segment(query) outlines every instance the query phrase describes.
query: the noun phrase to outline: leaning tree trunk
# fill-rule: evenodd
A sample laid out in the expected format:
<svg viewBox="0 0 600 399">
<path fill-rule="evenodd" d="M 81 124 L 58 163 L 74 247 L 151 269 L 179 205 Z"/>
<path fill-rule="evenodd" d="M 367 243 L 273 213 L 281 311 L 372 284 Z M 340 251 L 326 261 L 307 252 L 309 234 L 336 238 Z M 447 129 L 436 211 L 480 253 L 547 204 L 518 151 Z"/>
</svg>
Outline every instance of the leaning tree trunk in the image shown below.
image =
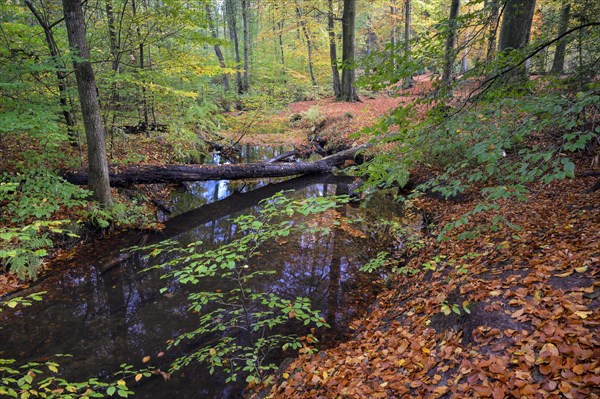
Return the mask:
<svg viewBox="0 0 600 399">
<path fill-rule="evenodd" d="M 558 43 L 556 47 L 551 73 L 559 75 L 558 74 L 563 74 L 567 42 L 566 37 L 563 37 Z M 570 13 L 570 5 L 567 1 L 563 1 L 558 35 L 563 36 L 567 30 L 569 21 Z"/>
<path fill-rule="evenodd" d="M 450 9 L 450 13 L 448 21 L 448 30 L 446 38 L 444 57 L 444 67 L 442 81 L 445 85 L 451 83 L 453 68 L 454 70 L 455 52 L 454 47 L 456 39 L 457 24 L 457 20 L 460 4 L 460 0 L 452 0 Z"/>
<path fill-rule="evenodd" d="M 532 23 L 535 7 L 536 0 L 508 0 L 504 9 L 499 40 L 499 50 L 504 56 L 508 56 L 512 53 L 521 49 L 527 45 L 529 41 Z M 518 83 L 527 80 L 527 72 L 525 62 L 521 66 L 513 69 L 503 77 L 504 83 L 514 82 Z M 508 62 L 515 62 L 515 60 L 510 61 L 510 57 Z"/>
<path fill-rule="evenodd" d="M 343 31 L 343 60 L 342 73 L 341 92 L 337 99 L 341 101 L 353 102 L 359 100 L 354 84 L 355 78 L 354 60 L 355 52 L 355 27 L 356 5 L 356 0 L 344 0 L 344 7 L 342 19 Z"/>
<path fill-rule="evenodd" d="M 89 59 L 83 10 L 79 0 L 62 0 L 69 43 L 71 51 L 78 57 L 74 57 L 73 62 L 86 135 L 88 151 L 88 173 L 89 177 L 88 186 L 92 191 L 96 200 L 108 207 L 112 206 L 112 198 L 109 183 L 108 167 L 104 137 L 105 133 L 101 117 L 95 78 L 92 65 Z"/>
<path fill-rule="evenodd" d="M 334 14 L 333 5 L 333 0 L 328 0 L 328 29 L 330 61 L 331 65 L 333 82 L 333 86 L 334 96 L 336 97 L 340 96 L 341 90 L 341 84 L 339 72 L 338 68 L 337 51 L 336 39 L 335 34 Z"/>
</svg>

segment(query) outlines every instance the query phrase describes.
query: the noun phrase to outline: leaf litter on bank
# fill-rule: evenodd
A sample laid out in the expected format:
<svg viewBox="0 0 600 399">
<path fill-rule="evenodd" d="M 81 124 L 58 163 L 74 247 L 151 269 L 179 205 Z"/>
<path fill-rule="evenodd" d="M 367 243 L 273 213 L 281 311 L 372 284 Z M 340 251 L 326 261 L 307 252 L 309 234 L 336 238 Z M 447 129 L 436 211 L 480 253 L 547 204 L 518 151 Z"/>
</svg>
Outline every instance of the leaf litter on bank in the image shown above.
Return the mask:
<svg viewBox="0 0 600 399">
<path fill-rule="evenodd" d="M 462 398 L 471 397 L 494 398 L 600 398 L 600 284 L 600 206 L 597 195 L 584 193 L 592 180 L 581 178 L 535 187 L 528 202 L 505 201 L 500 203 L 502 215 L 521 226 L 519 231 L 506 228 L 486 232 L 474 240 L 436 242 L 430 238 L 425 238 L 426 246 L 407 266 L 422 270 L 422 265 L 437 255 L 446 255 L 435 271 L 396 277 L 391 288 L 380 295 L 378 305 L 365 318 L 353 321 L 354 337 L 330 349 L 311 355 L 303 354 L 285 370 L 286 377 L 272 387 L 266 398 Z M 452 203 L 426 198 L 417 200 L 417 205 L 435 215 L 437 225 L 441 226 L 473 207 L 475 202 Z M 449 303 L 468 301 L 471 313 L 443 315 L 440 308 L 445 301 Z M 490 222 L 492 216 L 482 212 L 474 223 Z"/>
</svg>

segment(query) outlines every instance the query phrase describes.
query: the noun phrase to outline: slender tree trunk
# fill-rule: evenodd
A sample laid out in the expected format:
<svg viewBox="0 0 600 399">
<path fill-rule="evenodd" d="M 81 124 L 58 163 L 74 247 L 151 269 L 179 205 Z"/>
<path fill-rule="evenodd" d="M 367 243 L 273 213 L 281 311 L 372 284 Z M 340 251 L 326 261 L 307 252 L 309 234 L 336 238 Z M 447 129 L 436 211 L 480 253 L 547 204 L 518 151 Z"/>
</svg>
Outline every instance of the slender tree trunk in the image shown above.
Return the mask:
<svg viewBox="0 0 600 399">
<path fill-rule="evenodd" d="M 56 72 L 55 72 L 59 94 L 59 103 L 61 107 L 61 111 L 66 124 L 69 138 L 73 143 L 77 143 L 77 137 L 73 128 L 75 124 L 68 102 L 68 86 L 67 77 L 64 71 L 66 67 L 60 59 L 59 50 L 52 31 L 47 21 L 37 9 L 30 0 L 25 0 L 25 3 L 32 13 L 44 31 L 46 41 Z"/>
<path fill-rule="evenodd" d="M 333 90 L 335 97 L 339 97 L 341 92 L 341 84 L 338 66 L 337 54 L 337 50 L 335 28 L 335 23 L 333 5 L 333 0 L 328 0 L 328 26 L 329 48 L 330 60 L 332 73 L 333 83 Z"/>
<path fill-rule="evenodd" d="M 446 38 L 444 58 L 444 67 L 442 80 L 444 84 L 448 84 L 451 82 L 453 69 L 454 69 L 455 53 L 454 47 L 456 39 L 457 24 L 457 20 L 460 4 L 460 0 L 452 0 L 450 9 L 450 13 L 448 21 L 449 26 Z"/>
<path fill-rule="evenodd" d="M 460 73 L 461 75 L 466 73 L 468 69 L 468 58 L 467 58 L 470 51 L 470 47 L 469 42 L 470 39 L 468 31 L 465 35 L 464 40 L 464 45 L 463 54 L 461 58 L 461 62 Z"/>
<path fill-rule="evenodd" d="M 390 8 L 391 26 L 391 30 L 390 39 L 393 53 L 391 58 L 392 60 L 392 65 L 394 65 L 395 55 L 397 51 L 398 36 L 397 33 L 397 9 L 395 5 L 395 0 L 393 0 Z"/>
<path fill-rule="evenodd" d="M 504 9 L 499 40 L 499 51 L 504 54 L 507 55 L 526 46 L 529 41 L 532 22 L 535 9 L 536 0 L 508 0 Z M 522 67 L 516 68 L 509 73 L 504 75 L 503 79 L 507 82 L 512 81 L 516 82 L 527 80 L 527 71 L 525 63 Z"/>
<path fill-rule="evenodd" d="M 208 25 L 212 36 L 215 41 L 214 46 L 214 51 L 219 63 L 220 67 L 225 70 L 226 67 L 225 60 L 223 54 L 217 41 L 218 39 L 218 34 L 212 14 L 212 8 L 210 4 L 207 4 L 205 7 L 207 18 Z M 222 73 L 222 78 L 223 86 L 225 91 L 229 91 L 230 88 L 229 79 L 226 73 Z"/>
<path fill-rule="evenodd" d="M 117 38 L 113 8 L 113 0 L 106 0 L 106 6 L 107 22 L 109 38 L 111 57 L 112 55 L 112 70 L 118 73 L 120 69 L 120 59 L 119 44 Z"/>
<path fill-rule="evenodd" d="M 250 49 L 249 26 L 249 0 L 242 0 L 242 17 L 243 27 L 244 49 L 244 60 L 243 83 L 243 92 L 248 92 L 250 86 L 249 83 L 249 53 Z"/>
<path fill-rule="evenodd" d="M 551 73 L 556 74 L 562 74 L 564 69 L 565 56 L 566 54 L 567 40 L 564 36 L 558 43 L 556 47 L 555 53 L 551 70 Z M 563 35 L 567 30 L 569 21 L 570 13 L 570 5 L 567 0 L 563 0 L 563 5 L 561 11 L 561 15 L 559 29 L 558 34 Z"/>
<path fill-rule="evenodd" d="M 234 49 L 234 55 L 236 63 L 236 82 L 237 90 L 239 94 L 244 94 L 244 87 L 242 79 L 242 74 L 240 70 L 241 60 L 239 48 L 239 42 L 237 29 L 236 14 L 236 10 L 234 0 L 225 0 L 226 11 L 227 19 L 227 23 L 229 27 L 230 40 L 232 41 Z"/>
<path fill-rule="evenodd" d="M 80 0 L 62 0 L 69 43 L 72 52 L 78 56 L 73 62 L 86 135 L 88 151 L 88 174 L 89 178 L 88 185 L 94 194 L 95 199 L 105 206 L 112 207 L 112 197 L 109 182 L 108 167 L 104 137 L 105 133 L 101 117 L 95 78 L 91 62 L 89 60 L 89 51 L 87 45 L 86 32 L 84 22 L 84 16 Z"/>
<path fill-rule="evenodd" d="M 283 20 L 278 23 L 279 27 L 278 32 L 279 44 L 281 52 L 281 62 L 285 67 L 285 55 L 283 41 L 283 36 L 282 32 L 284 28 L 284 24 Z"/>
<path fill-rule="evenodd" d="M 355 27 L 356 5 L 356 0 L 344 0 L 344 7 L 342 19 L 343 31 L 343 52 L 342 83 L 340 96 L 337 96 L 338 100 L 350 102 L 358 101 L 359 99 L 354 85 L 355 77 L 354 61 L 355 51 Z"/>
<path fill-rule="evenodd" d="M 372 21 L 370 16 L 371 15 L 367 16 L 367 22 L 366 43 L 366 55 L 369 56 L 371 55 L 373 44 L 375 40 L 375 33 L 373 32 L 372 25 Z"/>
<path fill-rule="evenodd" d="M 135 21 L 136 27 L 136 32 L 138 43 L 139 69 L 143 76 L 144 65 L 144 43 L 143 43 L 139 21 Z M 150 126 L 149 125 L 148 107 L 147 104 L 145 83 L 142 75 L 141 81 L 142 83 L 141 91 L 142 93 L 142 115 L 143 121 L 146 127 Z M 133 18 L 136 19 L 137 15 L 137 7 L 136 0 L 131 0 Z"/>
<path fill-rule="evenodd" d="M 314 74 L 313 53 L 313 47 L 311 39 L 301 10 L 298 4 L 296 2 L 296 12 L 299 23 L 303 34 L 307 44 L 307 53 L 308 59 L 309 73 L 311 80 L 312 86 L 317 86 L 317 82 Z"/>
<path fill-rule="evenodd" d="M 490 14 L 489 17 L 489 25 L 488 40 L 486 58 L 488 62 L 492 61 L 495 57 L 496 43 L 499 19 L 499 11 L 498 0 L 489 0 L 488 6 Z"/>
<path fill-rule="evenodd" d="M 405 58 L 407 62 L 411 62 L 411 42 L 410 44 L 411 36 L 412 10 L 411 0 L 405 0 L 405 11 L 404 40 L 404 44 Z M 412 75 L 406 78 L 404 82 L 404 88 L 408 88 L 412 87 L 413 83 Z"/>
</svg>

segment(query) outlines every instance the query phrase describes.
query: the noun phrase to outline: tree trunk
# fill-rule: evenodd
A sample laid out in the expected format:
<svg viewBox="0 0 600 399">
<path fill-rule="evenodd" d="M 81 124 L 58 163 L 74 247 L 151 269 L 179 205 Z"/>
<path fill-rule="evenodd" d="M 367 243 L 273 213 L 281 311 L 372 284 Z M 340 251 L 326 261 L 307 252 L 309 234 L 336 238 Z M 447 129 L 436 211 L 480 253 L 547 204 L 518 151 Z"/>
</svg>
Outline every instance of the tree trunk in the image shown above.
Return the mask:
<svg viewBox="0 0 600 399">
<path fill-rule="evenodd" d="M 227 23 L 229 27 L 230 40 L 232 41 L 234 49 L 234 55 L 236 63 L 236 82 L 237 90 L 239 94 L 244 94 L 244 87 L 242 78 L 242 74 L 240 70 L 241 60 L 239 48 L 239 42 L 237 30 L 236 13 L 235 3 L 234 0 L 225 0 L 226 11 L 227 19 Z"/>
<path fill-rule="evenodd" d="M 139 69 L 142 72 L 144 68 L 144 43 L 142 39 L 141 31 L 140 26 L 138 21 L 134 21 L 136 25 L 136 32 L 138 43 Z M 149 126 L 149 116 L 147 103 L 145 83 L 144 81 L 143 72 L 141 80 L 142 84 L 141 88 L 142 110 L 142 116 L 145 126 Z M 136 0 L 131 0 L 132 9 L 132 13 L 134 20 L 136 19 L 137 15 L 137 7 Z"/>
<path fill-rule="evenodd" d="M 249 0 L 242 0 L 242 17 L 243 27 L 244 49 L 244 60 L 243 83 L 243 91 L 244 93 L 248 92 L 250 86 L 249 83 L 249 53 L 250 49 L 249 26 L 249 4 Z"/>
<path fill-rule="evenodd" d="M 563 37 L 558 43 L 556 47 L 554 58 L 551 70 L 551 73 L 559 75 L 563 73 L 567 43 L 566 37 Z M 563 3 L 558 34 L 559 36 L 564 35 L 567 30 L 569 21 L 570 13 L 570 4 L 565 0 L 563 2 Z"/>
<path fill-rule="evenodd" d="M 512 52 L 520 49 L 526 46 L 529 41 L 531 28 L 535 7 L 535 0 L 508 0 L 505 6 L 502 21 L 499 40 L 499 51 L 506 56 Z M 506 82 L 521 82 L 527 80 L 527 72 L 526 65 L 524 64 L 518 68 L 513 69 L 510 73 L 505 74 L 502 79 Z"/>
<path fill-rule="evenodd" d="M 64 71 L 66 67 L 60 60 L 59 50 L 52 31 L 47 21 L 37 9 L 30 0 L 25 0 L 25 3 L 32 13 L 44 31 L 46 42 L 56 70 L 55 74 L 57 79 L 57 84 L 59 92 L 59 101 L 67 129 L 69 138 L 73 143 L 77 143 L 77 137 L 73 128 L 75 124 L 68 102 L 68 86 L 67 77 Z"/>
<path fill-rule="evenodd" d="M 221 180 L 231 180 L 253 178 L 278 177 L 306 174 L 323 173 L 331 172 L 334 167 L 342 164 L 345 160 L 354 158 L 357 152 L 368 147 L 368 145 L 361 145 L 329 156 L 314 162 L 272 163 L 265 162 L 261 163 L 239 164 L 205 165 L 144 165 L 119 168 L 119 173 L 110 173 L 110 185 L 114 187 L 122 187 L 134 184 L 168 183 L 190 181 Z M 64 178 L 71 183 L 82 185 L 88 182 L 88 174 L 84 172 L 64 173 Z"/>
<path fill-rule="evenodd" d="M 390 40 L 393 54 L 391 56 L 392 66 L 395 66 L 395 54 L 397 50 L 397 44 L 398 40 L 397 35 L 397 9 L 395 5 L 395 0 L 393 0 L 390 6 L 391 31 L 390 36 Z"/>
<path fill-rule="evenodd" d="M 444 58 L 444 67 L 442 80 L 444 84 L 449 84 L 452 79 L 452 73 L 454 68 L 455 54 L 454 47 L 456 39 L 457 24 L 457 20 L 460 4 L 460 0 L 452 0 L 448 22 L 448 30 L 446 38 Z"/>
<path fill-rule="evenodd" d="M 218 35 L 217 31 L 212 14 L 212 8 L 210 4 L 207 4 L 205 7 L 207 18 L 208 25 L 212 36 L 215 41 L 214 46 L 214 51 L 219 63 L 220 67 L 225 70 L 226 66 L 223 54 L 217 41 L 218 39 Z M 225 91 L 229 91 L 230 88 L 229 79 L 226 73 L 222 73 L 222 78 L 223 86 Z"/>
<path fill-rule="evenodd" d="M 410 42 L 411 38 L 411 29 L 412 11 L 412 7 L 411 0 L 405 0 L 405 13 L 404 46 L 405 56 L 406 62 L 411 62 L 411 46 Z M 404 88 L 406 89 L 412 87 L 413 83 L 412 75 L 406 78 L 404 82 Z"/>
<path fill-rule="evenodd" d="M 112 206 L 112 198 L 109 183 L 108 169 L 104 136 L 105 132 L 102 122 L 94 73 L 89 57 L 83 11 L 79 0 L 62 0 L 69 43 L 72 52 L 79 57 L 73 60 L 86 135 L 88 151 L 88 171 L 89 179 L 88 186 L 92 191 L 96 200 L 108 207 Z"/>
<path fill-rule="evenodd" d="M 117 38 L 113 8 L 113 0 L 106 0 L 106 5 L 107 23 L 109 38 L 110 47 L 110 51 L 112 56 L 112 70 L 118 73 L 120 69 L 120 59 L 119 44 Z"/>
<path fill-rule="evenodd" d="M 342 19 L 343 31 L 343 58 L 342 73 L 341 92 L 337 99 L 341 101 L 353 102 L 359 100 L 354 84 L 355 78 L 354 60 L 355 52 L 355 27 L 356 5 L 356 0 L 344 0 L 344 7 Z"/>
<path fill-rule="evenodd" d="M 305 20 L 299 5 L 296 2 L 296 12 L 299 23 L 307 44 L 307 53 L 308 57 L 309 73 L 311 80 L 312 86 L 317 86 L 317 82 L 314 74 L 313 53 L 313 48 L 312 43 L 306 24 Z"/>
<path fill-rule="evenodd" d="M 470 47 L 469 40 L 470 42 L 469 32 L 465 33 L 464 41 L 464 45 L 463 54 L 461 58 L 460 69 L 460 74 L 463 75 L 468 71 L 468 58 L 467 58 L 470 51 Z"/>
<path fill-rule="evenodd" d="M 488 40 L 486 58 L 487 62 L 491 61 L 495 58 L 496 42 L 499 18 L 499 11 L 498 0 L 489 0 L 489 3 L 486 2 L 486 7 L 489 7 L 489 25 Z"/>
<path fill-rule="evenodd" d="M 334 19 L 333 0 L 328 0 L 328 26 L 329 46 L 330 60 L 332 73 L 333 83 L 333 90 L 335 97 L 339 97 L 341 93 L 341 84 L 338 66 L 337 54 L 337 50 Z"/>
</svg>

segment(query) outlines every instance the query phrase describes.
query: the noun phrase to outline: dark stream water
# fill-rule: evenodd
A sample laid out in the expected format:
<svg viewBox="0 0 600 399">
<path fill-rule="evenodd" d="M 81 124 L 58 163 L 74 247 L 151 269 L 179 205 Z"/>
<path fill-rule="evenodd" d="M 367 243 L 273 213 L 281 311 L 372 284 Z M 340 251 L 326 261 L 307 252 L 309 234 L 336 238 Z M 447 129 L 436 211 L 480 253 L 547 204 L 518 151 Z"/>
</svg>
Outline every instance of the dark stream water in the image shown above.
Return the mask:
<svg viewBox="0 0 600 399">
<path fill-rule="evenodd" d="M 152 356 L 149 365 L 166 370 L 173 358 L 202 344 L 198 342 L 183 345 L 159 358 L 157 354 L 165 350 L 167 341 L 197 327 L 197 316 L 189 311 L 187 297 L 190 288 L 173 280 L 160 278 L 164 272 L 158 269 L 142 272 L 151 263 L 140 253 L 126 253 L 123 249 L 143 242 L 150 243 L 172 238 L 183 244 L 201 240 L 210 248 L 230 241 L 237 228 L 231 221 L 231 217 L 256 211 L 257 202 L 282 190 L 295 190 L 288 194 L 298 198 L 346 193 L 351 179 L 326 175 L 302 177 L 278 182 L 258 181 L 244 184 L 219 181 L 189 184 L 188 191 L 174 194 L 173 203 L 177 215 L 166 221 L 166 230 L 146 235 L 139 233 L 125 234 L 83 247 L 77 257 L 66 261 L 71 267 L 46 279 L 20 296 L 39 291 L 47 291 L 43 301 L 29 307 L 3 312 L 0 345 L 0 358 L 14 358 L 24 361 L 46 359 L 54 354 L 69 354 L 73 357 L 59 359 L 62 373 L 72 379 L 84 380 L 94 376 L 109 378 L 124 362 L 141 368 L 144 356 Z M 308 296 L 334 328 L 324 339 L 331 337 L 367 306 L 373 295 L 360 288 L 365 277 L 356 270 L 386 245 L 366 229 L 366 235 L 334 228 L 324 239 L 302 231 L 291 238 L 285 244 L 267 245 L 254 267 L 267 268 L 277 271 L 271 278 L 258 281 L 254 288 L 290 298 Z M 236 398 L 242 396 L 243 384 L 225 385 L 225 376 L 218 373 L 210 375 L 207 368 L 199 364 L 193 364 L 165 381 L 160 377 L 144 379 L 134 389 L 136 397 L 152 399 L 167 398 Z M 354 227 L 373 226 L 371 218 L 380 214 L 397 215 L 398 206 L 383 196 L 366 207 L 344 205 L 339 211 L 352 220 L 365 220 Z M 201 284 L 194 289 L 218 288 L 222 281 L 212 280 Z M 169 287 L 165 295 L 159 292 L 162 287 Z M 274 153 L 260 154 L 256 156 L 272 157 Z"/>
</svg>

